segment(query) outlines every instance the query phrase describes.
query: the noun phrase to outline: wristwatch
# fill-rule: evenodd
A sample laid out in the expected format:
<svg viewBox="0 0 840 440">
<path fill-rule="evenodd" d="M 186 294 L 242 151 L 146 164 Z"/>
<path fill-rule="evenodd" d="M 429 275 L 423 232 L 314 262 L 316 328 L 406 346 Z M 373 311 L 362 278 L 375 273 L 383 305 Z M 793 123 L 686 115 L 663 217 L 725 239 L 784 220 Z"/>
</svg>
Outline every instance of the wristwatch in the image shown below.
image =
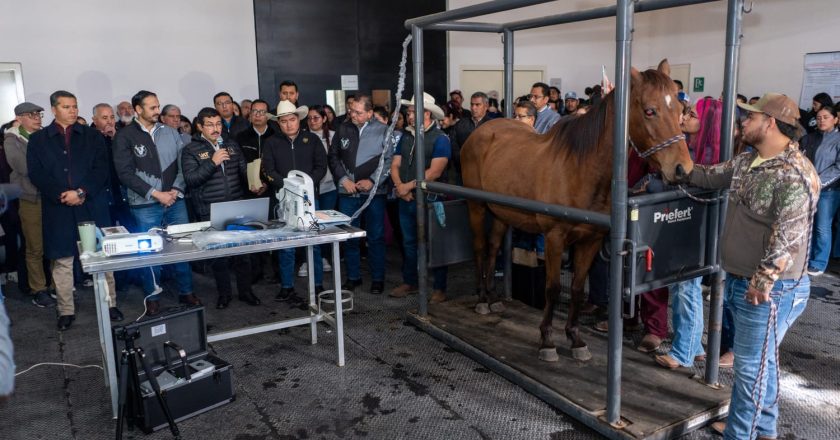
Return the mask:
<svg viewBox="0 0 840 440">
<path fill-rule="evenodd" d="M 86 196 L 86 192 L 81 188 L 80 188 L 76 190 L 77 195 L 80 199 L 84 199 Z"/>
</svg>

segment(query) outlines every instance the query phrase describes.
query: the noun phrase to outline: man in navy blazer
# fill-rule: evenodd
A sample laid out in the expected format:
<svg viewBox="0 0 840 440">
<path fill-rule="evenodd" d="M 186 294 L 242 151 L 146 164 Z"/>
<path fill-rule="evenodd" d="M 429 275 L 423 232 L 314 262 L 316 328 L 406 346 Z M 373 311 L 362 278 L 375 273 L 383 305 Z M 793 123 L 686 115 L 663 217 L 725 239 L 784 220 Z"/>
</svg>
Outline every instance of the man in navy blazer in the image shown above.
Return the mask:
<svg viewBox="0 0 840 440">
<path fill-rule="evenodd" d="M 78 109 L 76 97 L 67 91 L 56 91 L 50 97 L 51 108 L 55 118 L 51 125 L 31 135 L 27 155 L 27 163 L 31 181 L 42 194 L 44 253 L 52 262 L 52 276 L 56 287 L 59 331 L 70 327 L 74 319 L 73 286 L 73 261 L 78 252 L 76 244 L 79 238 L 78 223 L 93 220 L 99 227 L 111 225 L 107 199 L 106 187 L 110 170 L 104 139 L 94 128 L 77 123 Z M 115 287 L 112 273 L 107 273 L 111 320 L 122 320 L 122 315 L 116 307 Z"/>
</svg>

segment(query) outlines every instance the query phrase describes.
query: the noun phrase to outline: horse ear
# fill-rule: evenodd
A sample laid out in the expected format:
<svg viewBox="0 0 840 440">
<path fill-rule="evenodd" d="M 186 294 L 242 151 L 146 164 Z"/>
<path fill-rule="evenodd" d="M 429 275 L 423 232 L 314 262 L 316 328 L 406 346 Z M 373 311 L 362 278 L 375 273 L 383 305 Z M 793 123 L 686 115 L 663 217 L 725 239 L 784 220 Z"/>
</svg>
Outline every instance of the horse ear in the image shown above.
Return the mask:
<svg viewBox="0 0 840 440">
<path fill-rule="evenodd" d="M 636 67 L 631 67 L 631 77 L 632 83 L 639 84 L 643 83 L 643 79 L 641 74 L 638 69 L 634 68 Z"/>
<path fill-rule="evenodd" d="M 669 77 L 671 72 L 670 65 L 667 59 L 667 58 L 661 61 L 658 66 L 658 71 L 664 74 Z"/>
</svg>

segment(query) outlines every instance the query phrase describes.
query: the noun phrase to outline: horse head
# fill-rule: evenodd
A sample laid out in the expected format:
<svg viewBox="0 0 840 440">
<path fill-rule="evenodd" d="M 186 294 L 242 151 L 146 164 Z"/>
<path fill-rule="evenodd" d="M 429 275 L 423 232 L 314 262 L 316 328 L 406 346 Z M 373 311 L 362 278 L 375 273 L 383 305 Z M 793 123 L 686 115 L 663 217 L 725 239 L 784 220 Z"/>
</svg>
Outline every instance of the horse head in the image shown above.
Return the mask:
<svg viewBox="0 0 840 440">
<path fill-rule="evenodd" d="M 666 181 L 674 182 L 677 175 L 689 172 L 693 165 L 684 136 L 681 130 L 680 123 L 683 107 L 677 96 L 678 88 L 670 77 L 670 66 L 666 58 L 659 64 L 658 68 L 640 72 L 634 68 L 631 71 L 631 84 L 629 122 L 629 141 L 639 156 L 653 163 L 662 173 Z"/>
</svg>

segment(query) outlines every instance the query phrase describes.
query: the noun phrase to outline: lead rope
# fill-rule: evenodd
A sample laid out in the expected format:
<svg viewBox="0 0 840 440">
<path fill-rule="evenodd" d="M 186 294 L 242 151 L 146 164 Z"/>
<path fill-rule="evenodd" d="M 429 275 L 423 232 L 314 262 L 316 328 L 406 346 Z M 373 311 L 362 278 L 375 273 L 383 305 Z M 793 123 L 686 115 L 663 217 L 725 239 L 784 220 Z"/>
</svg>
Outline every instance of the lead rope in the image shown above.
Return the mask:
<svg viewBox="0 0 840 440">
<path fill-rule="evenodd" d="M 712 198 L 702 198 L 695 196 L 688 192 L 683 184 L 676 185 L 680 191 L 687 197 L 692 200 L 702 203 L 713 203 L 721 200 L 725 198 L 725 191 L 720 196 Z"/>
<path fill-rule="evenodd" d="M 756 431 L 762 407 L 766 386 L 761 386 L 767 373 L 767 357 L 770 343 L 769 338 L 772 330 L 774 339 L 776 367 L 776 399 L 774 403 L 778 402 L 780 375 L 780 370 L 778 350 L 778 338 L 777 315 L 778 309 L 776 304 L 771 297 L 770 304 L 770 314 L 768 320 L 761 353 L 761 363 L 757 377 L 752 387 L 751 398 L 756 409 L 754 413 L 750 431 L 749 438 L 752 438 L 752 434 Z"/>
<path fill-rule="evenodd" d="M 384 161 L 387 152 L 395 147 L 396 141 L 393 134 L 397 120 L 397 116 L 401 107 L 401 100 L 405 85 L 407 57 L 407 48 L 412 39 L 412 35 L 409 34 L 402 43 L 403 50 L 401 60 L 399 67 L 399 75 L 397 89 L 395 97 L 396 99 L 395 109 L 390 123 L 386 131 L 382 152 L 380 155 L 377 168 L 374 173 L 373 185 L 365 201 L 362 206 L 358 208 L 352 216 L 351 221 L 356 219 L 367 207 L 371 202 L 380 184 L 381 177 L 383 172 L 389 173 L 390 170 L 384 171 Z M 417 98 L 422 100 L 422 97 Z"/>
</svg>

